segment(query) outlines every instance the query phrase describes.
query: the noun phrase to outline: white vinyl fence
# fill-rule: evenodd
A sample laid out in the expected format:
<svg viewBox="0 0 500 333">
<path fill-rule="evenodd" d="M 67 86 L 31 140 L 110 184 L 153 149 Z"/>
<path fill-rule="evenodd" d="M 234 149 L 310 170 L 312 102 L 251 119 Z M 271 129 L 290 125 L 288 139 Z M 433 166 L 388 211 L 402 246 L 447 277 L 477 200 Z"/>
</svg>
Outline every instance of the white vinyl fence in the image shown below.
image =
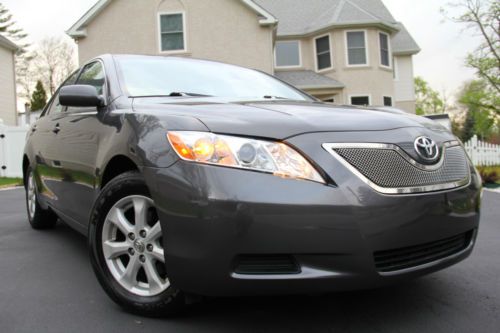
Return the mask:
<svg viewBox="0 0 500 333">
<path fill-rule="evenodd" d="M 5 126 L 0 121 L 0 177 L 22 177 L 22 160 L 25 142 L 26 134 L 29 128 L 27 126 L 19 127 Z"/>
<path fill-rule="evenodd" d="M 485 166 L 500 165 L 500 145 L 491 144 L 478 140 L 477 136 L 475 136 L 464 145 L 466 150 L 472 161 L 476 166 Z"/>
</svg>

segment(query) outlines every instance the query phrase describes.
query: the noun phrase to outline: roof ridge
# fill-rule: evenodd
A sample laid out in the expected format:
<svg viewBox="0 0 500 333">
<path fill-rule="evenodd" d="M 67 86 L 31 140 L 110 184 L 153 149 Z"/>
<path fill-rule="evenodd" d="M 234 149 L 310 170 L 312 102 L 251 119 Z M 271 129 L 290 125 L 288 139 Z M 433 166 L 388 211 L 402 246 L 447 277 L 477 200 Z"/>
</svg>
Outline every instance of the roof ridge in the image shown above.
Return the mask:
<svg viewBox="0 0 500 333">
<path fill-rule="evenodd" d="M 341 11 L 341 10 L 346 2 L 346 0 L 339 0 L 338 4 L 336 6 L 334 11 L 332 16 L 331 14 L 331 18 L 333 22 L 336 22 Z M 316 25 L 317 22 L 321 22 L 324 18 L 329 16 L 331 12 L 331 10 L 327 10 L 323 13 L 324 14 L 319 16 L 307 26 L 308 31 L 309 30 Z"/>
<path fill-rule="evenodd" d="M 340 2 L 337 7 L 334 13 L 333 20 L 335 22 L 337 21 L 339 17 L 342 10 L 346 3 L 346 0 L 340 0 Z"/>
<path fill-rule="evenodd" d="M 372 17 L 377 20 L 382 21 L 386 21 L 384 20 L 372 13 L 362 8 L 356 4 L 354 3 L 350 0 L 343 0 L 347 3 L 348 3 L 357 9 L 366 14 Z"/>
</svg>

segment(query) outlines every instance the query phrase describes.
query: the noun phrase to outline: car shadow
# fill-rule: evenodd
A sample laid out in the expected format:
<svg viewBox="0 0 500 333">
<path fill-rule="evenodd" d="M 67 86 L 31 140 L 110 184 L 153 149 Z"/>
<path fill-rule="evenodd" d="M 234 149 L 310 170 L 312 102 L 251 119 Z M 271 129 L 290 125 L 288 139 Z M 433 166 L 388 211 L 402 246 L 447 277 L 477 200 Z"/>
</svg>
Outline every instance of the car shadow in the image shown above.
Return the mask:
<svg viewBox="0 0 500 333">
<path fill-rule="evenodd" d="M 397 330 L 402 327 L 408 327 L 413 321 L 416 326 L 425 321 L 425 316 L 434 315 L 433 303 L 447 307 L 446 297 L 453 293 L 455 286 L 446 282 L 442 275 L 436 274 L 389 287 L 377 289 L 335 293 L 311 296 L 307 295 L 285 296 L 214 298 L 207 298 L 189 306 L 183 314 L 165 319 L 143 318 L 127 314 L 117 306 L 109 310 L 119 316 L 136 318 L 135 323 L 145 327 L 158 327 L 174 325 L 180 330 L 215 330 L 219 332 L 250 331 L 288 331 L 329 330 L 333 328 L 350 331 L 378 331 Z M 86 238 L 63 223 L 59 223 L 52 235 L 64 243 L 69 252 L 88 263 L 87 243 Z"/>
</svg>

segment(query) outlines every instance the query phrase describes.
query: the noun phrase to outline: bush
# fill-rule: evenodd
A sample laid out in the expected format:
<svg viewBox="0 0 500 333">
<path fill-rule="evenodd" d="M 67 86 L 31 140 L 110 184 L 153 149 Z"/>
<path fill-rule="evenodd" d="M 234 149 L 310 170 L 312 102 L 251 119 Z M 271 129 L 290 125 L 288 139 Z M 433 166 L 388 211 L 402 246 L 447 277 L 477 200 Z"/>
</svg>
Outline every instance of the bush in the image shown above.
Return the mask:
<svg viewBox="0 0 500 333">
<path fill-rule="evenodd" d="M 491 184 L 500 183 L 500 166 L 478 166 L 477 168 L 480 174 L 484 184 Z"/>
</svg>

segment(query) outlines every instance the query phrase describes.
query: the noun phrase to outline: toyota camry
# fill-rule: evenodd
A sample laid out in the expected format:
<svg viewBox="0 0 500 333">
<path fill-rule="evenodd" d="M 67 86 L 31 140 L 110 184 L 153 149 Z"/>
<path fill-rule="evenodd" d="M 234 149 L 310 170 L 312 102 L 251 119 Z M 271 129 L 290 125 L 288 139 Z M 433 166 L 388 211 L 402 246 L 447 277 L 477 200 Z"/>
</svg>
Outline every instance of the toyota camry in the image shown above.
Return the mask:
<svg viewBox="0 0 500 333">
<path fill-rule="evenodd" d="M 52 228 L 59 219 L 88 237 L 90 259 L 98 280 L 110 298 L 133 313 L 154 316 L 176 313 L 197 296 L 217 296 L 318 293 L 380 287 L 440 270 L 469 257 L 475 242 L 479 220 L 481 181 L 459 141 L 447 130 L 429 119 L 379 110 L 325 104 L 286 83 L 264 73 L 227 64 L 183 58 L 125 55 L 103 55 L 85 64 L 62 84 L 28 133 L 23 163 L 28 219 L 34 229 Z"/>
</svg>

